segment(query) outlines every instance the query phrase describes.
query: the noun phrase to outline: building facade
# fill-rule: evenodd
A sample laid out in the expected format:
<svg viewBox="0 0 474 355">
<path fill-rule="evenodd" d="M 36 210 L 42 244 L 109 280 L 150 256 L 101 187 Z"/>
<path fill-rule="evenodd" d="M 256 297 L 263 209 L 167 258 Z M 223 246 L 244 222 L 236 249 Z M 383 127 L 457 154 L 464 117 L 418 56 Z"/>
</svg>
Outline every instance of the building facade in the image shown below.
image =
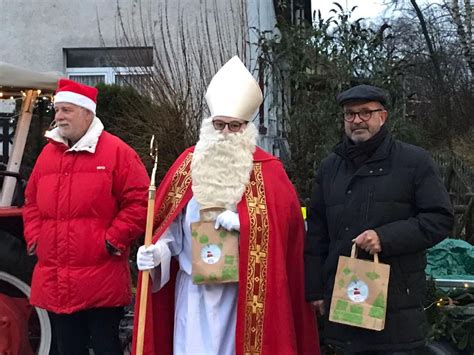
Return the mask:
<svg viewBox="0 0 474 355">
<path fill-rule="evenodd" d="M 276 32 L 277 17 L 281 16 L 291 23 L 310 19 L 310 0 L 289 0 L 285 3 L 275 0 L 164 0 L 160 1 L 146 0 L 40 0 L 0 0 L 0 22 L 3 26 L 0 35 L 1 61 L 38 71 L 59 72 L 72 79 L 91 85 L 102 83 L 139 85 L 142 79 L 159 71 L 173 71 L 164 64 L 163 58 L 179 61 L 184 45 L 187 52 L 194 51 L 200 55 L 208 53 L 206 69 L 208 73 L 204 77 L 211 77 L 226 60 L 237 54 L 246 62 L 260 84 L 264 95 L 264 103 L 254 120 L 260 131 L 259 146 L 278 157 L 283 149 L 278 97 L 271 73 L 259 66 L 260 49 L 257 44 L 260 36 L 271 36 Z M 202 68 L 194 62 L 192 70 L 198 73 L 196 82 L 203 82 Z M 185 65 L 176 65 L 177 71 Z"/>
</svg>

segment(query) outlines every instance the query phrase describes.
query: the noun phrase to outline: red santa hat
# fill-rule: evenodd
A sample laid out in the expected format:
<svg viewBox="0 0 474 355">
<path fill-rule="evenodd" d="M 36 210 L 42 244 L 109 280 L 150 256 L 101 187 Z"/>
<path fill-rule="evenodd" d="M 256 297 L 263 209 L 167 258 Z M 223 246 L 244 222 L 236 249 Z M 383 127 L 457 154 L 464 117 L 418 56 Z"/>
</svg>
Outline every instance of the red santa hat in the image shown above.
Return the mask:
<svg viewBox="0 0 474 355">
<path fill-rule="evenodd" d="M 66 103 L 71 103 L 82 107 L 92 111 L 95 115 L 96 111 L 96 106 L 98 90 L 96 88 L 79 83 L 71 80 L 65 79 L 60 79 L 58 82 L 58 87 L 55 93 L 54 100 L 55 103 L 65 102 Z"/>
</svg>

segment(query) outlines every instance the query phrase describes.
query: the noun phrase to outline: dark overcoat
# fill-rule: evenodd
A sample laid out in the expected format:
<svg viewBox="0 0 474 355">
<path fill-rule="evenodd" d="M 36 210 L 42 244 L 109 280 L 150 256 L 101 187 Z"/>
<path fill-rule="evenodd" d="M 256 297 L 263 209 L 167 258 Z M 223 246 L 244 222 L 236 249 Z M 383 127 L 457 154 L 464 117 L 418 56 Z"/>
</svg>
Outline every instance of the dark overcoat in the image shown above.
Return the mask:
<svg viewBox="0 0 474 355">
<path fill-rule="evenodd" d="M 424 344 L 424 304 L 426 283 L 424 270 L 426 265 L 425 250 L 442 240 L 450 233 L 453 226 L 453 211 L 448 194 L 441 179 L 435 163 L 427 152 L 421 148 L 395 140 L 389 134 L 369 159 L 357 169 L 345 155 L 343 143 L 336 146 L 335 151 L 323 161 L 317 173 L 308 214 L 308 229 L 305 248 L 306 296 L 307 301 L 324 299 L 326 308 L 326 320 L 324 336 L 327 342 L 355 351 L 374 350 L 395 350 L 414 349 Z M 351 240 L 367 229 L 376 230 L 381 242 L 380 262 L 391 265 L 385 330 L 379 332 L 335 323 L 327 320 L 339 255 L 350 255 Z M 358 256 L 364 259 L 373 258 L 361 250 Z"/>
</svg>

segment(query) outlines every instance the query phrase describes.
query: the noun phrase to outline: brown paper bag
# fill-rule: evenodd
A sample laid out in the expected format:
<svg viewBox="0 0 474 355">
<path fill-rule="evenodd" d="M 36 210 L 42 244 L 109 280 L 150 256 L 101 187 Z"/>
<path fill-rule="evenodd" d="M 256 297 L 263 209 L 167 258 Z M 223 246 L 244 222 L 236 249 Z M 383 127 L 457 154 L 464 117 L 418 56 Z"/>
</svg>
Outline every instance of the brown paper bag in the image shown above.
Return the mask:
<svg viewBox="0 0 474 355">
<path fill-rule="evenodd" d="M 390 265 L 378 263 L 378 254 L 374 254 L 374 262 L 366 260 L 361 260 L 356 258 L 356 245 L 354 244 L 352 248 L 351 257 L 340 256 L 339 258 L 332 298 L 329 319 L 330 321 L 379 331 L 384 329 L 386 312 L 388 286 L 390 271 Z"/>
<path fill-rule="evenodd" d="M 239 248 L 239 233 L 235 231 L 228 231 L 222 228 L 215 230 L 215 218 L 206 218 L 206 214 L 201 212 L 201 219 L 199 222 L 191 223 L 192 243 L 192 279 L 194 284 L 208 284 L 238 282 Z M 207 212 L 217 209 L 206 209 Z"/>
</svg>

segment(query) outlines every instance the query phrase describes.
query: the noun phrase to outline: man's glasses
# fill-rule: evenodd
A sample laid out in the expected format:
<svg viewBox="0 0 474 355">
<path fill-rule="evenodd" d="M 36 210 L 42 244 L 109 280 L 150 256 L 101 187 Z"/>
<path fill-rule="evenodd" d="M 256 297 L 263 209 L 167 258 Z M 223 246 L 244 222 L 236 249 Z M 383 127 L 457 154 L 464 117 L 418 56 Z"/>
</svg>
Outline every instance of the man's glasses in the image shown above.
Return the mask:
<svg viewBox="0 0 474 355">
<path fill-rule="evenodd" d="M 382 109 L 377 109 L 373 110 L 362 110 L 358 112 L 347 111 L 343 113 L 345 122 L 353 122 L 355 119 L 358 115 L 360 119 L 365 122 L 371 119 L 373 113 L 376 112 L 380 112 L 385 110 Z"/>
<path fill-rule="evenodd" d="M 247 124 L 247 122 L 232 121 L 228 122 L 228 123 L 218 119 L 212 121 L 213 126 L 216 130 L 220 131 L 224 130 L 227 125 L 230 132 L 238 132 L 241 128 L 242 126 Z"/>
</svg>

